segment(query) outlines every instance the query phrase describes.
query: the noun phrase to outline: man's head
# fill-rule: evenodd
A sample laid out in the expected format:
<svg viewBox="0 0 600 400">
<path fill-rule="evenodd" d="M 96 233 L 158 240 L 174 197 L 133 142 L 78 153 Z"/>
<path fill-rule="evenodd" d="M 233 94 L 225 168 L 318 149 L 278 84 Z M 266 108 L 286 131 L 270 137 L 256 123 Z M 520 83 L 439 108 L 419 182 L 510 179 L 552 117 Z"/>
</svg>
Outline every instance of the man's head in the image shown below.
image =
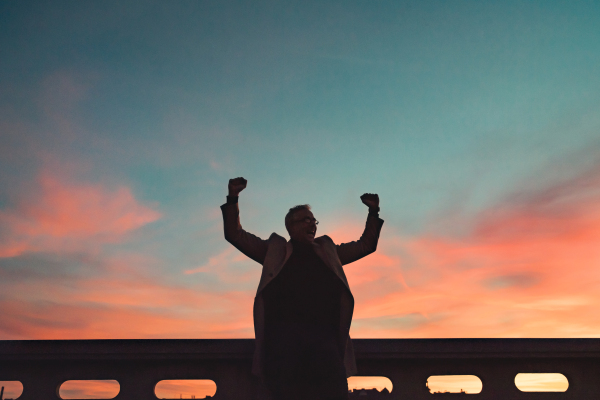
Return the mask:
<svg viewBox="0 0 600 400">
<path fill-rule="evenodd" d="M 312 243 L 314 240 L 318 223 L 310 210 L 310 205 L 306 204 L 296 206 L 290 209 L 285 218 L 285 224 L 291 239 L 301 242 L 308 243 Z"/>
</svg>

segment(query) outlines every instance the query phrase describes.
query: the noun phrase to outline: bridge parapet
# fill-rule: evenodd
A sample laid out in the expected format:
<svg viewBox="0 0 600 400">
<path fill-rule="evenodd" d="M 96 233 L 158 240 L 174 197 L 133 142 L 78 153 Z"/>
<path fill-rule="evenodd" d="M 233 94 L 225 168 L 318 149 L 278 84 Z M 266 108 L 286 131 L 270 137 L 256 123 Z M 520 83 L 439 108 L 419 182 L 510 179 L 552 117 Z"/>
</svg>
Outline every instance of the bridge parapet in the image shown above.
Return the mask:
<svg viewBox="0 0 600 400">
<path fill-rule="evenodd" d="M 463 395 L 457 394 L 431 394 L 426 386 L 427 378 L 433 375 L 477 375 L 484 385 L 480 394 L 468 395 L 480 400 L 541 399 L 600 399 L 600 339 L 354 339 L 354 344 L 360 376 L 385 376 L 391 380 L 394 390 L 386 396 L 389 400 L 404 399 L 411 400 L 445 398 Z M 60 399 L 57 388 L 66 380 L 118 380 L 121 389 L 115 400 L 155 400 L 155 385 L 162 380 L 191 379 L 211 379 L 218 385 L 214 400 L 256 400 L 269 398 L 261 384 L 250 373 L 254 343 L 252 339 L 136 339 L 132 340 L 62 340 L 0 341 L 0 381 L 20 381 L 24 385 L 20 400 Z M 521 392 L 515 385 L 515 376 L 519 373 L 561 373 L 569 380 L 569 388 L 565 393 L 537 393 Z"/>
</svg>

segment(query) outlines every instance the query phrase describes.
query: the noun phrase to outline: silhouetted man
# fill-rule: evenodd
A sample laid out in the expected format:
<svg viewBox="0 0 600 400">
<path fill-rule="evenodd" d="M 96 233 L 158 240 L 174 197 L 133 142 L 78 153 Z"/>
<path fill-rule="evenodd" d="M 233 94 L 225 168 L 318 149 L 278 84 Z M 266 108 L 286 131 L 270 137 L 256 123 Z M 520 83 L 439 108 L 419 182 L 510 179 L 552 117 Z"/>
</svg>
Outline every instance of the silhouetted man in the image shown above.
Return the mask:
<svg viewBox="0 0 600 400">
<path fill-rule="evenodd" d="M 383 221 L 379 217 L 379 199 L 377 194 L 365 194 L 361 196 L 362 202 L 370 208 L 363 236 L 358 241 L 337 245 L 327 236 L 315 237 L 318 223 L 307 204 L 293 207 L 285 217 L 285 225 L 290 237 L 288 241 L 274 232 L 266 241 L 243 230 L 239 218 L 238 197 L 248 182 L 242 177 L 229 180 L 227 201 L 221 208 L 223 212 L 225 239 L 247 256 L 263 265 L 262 274 L 254 303 L 255 349 L 253 364 L 253 373 L 262 378 L 277 400 L 339 400 L 348 398 L 347 377 L 356 373 L 356 365 L 349 333 L 354 303 L 342 266 L 355 261 L 375 251 Z"/>
</svg>

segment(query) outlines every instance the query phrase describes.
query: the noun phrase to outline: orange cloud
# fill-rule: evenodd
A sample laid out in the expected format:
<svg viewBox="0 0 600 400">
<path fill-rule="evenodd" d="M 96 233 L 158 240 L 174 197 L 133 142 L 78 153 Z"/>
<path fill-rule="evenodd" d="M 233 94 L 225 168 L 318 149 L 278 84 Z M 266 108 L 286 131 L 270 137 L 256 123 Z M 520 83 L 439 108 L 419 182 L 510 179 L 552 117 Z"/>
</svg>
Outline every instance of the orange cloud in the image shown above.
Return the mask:
<svg viewBox="0 0 600 400">
<path fill-rule="evenodd" d="M 408 237 L 385 224 L 377 252 L 344 268 L 356 300 L 352 337 L 600 337 L 600 316 L 595 312 L 600 304 L 598 289 L 600 282 L 600 209 L 599 172 L 546 188 L 526 191 L 510 198 L 466 221 L 456 222 L 471 228 L 460 235 L 425 234 Z M 0 286 L 1 337 L 5 339 L 112 338 L 219 338 L 253 337 L 252 304 L 261 266 L 247 260 L 234 249 L 228 247 L 200 266 L 189 268 L 184 277 L 152 277 L 148 268 L 161 262 L 148 256 L 120 254 L 101 258 L 101 272 L 93 276 L 65 276 L 17 279 Z M 20 203 L 18 207 L 0 216 L 18 239 L 4 242 L 5 254 L 12 245 L 17 255 L 28 251 L 61 249 L 65 240 L 83 240 L 111 242 L 122 239 L 125 234 L 159 217 L 157 212 L 138 203 L 127 189 L 110 190 L 101 185 L 75 185 L 42 176 L 40 200 Z M 364 222 L 350 220 L 327 233 L 338 243 L 356 240 L 363 230 Z M 85 216 L 87 210 L 96 210 L 97 216 Z"/>
<path fill-rule="evenodd" d="M 161 217 L 161 213 L 138 203 L 128 187 L 108 188 L 102 184 L 70 183 L 60 179 L 47 172 L 42 172 L 38 178 L 36 190 L 26 198 L 22 198 L 14 209 L 0 211 L 0 224 L 3 228 L 2 240 L 0 244 L 0 257 L 13 257 L 29 251 L 49 251 L 59 249 L 70 249 L 85 241 L 98 243 L 117 242 L 127 233 L 155 221 Z"/>
<path fill-rule="evenodd" d="M 148 267 L 158 262 L 148 257 L 125 256 L 121 255 L 102 261 L 102 265 L 96 265 L 92 276 L 69 275 L 59 272 L 57 277 L 26 275 L 27 279 L 20 278 L 7 282 L 0 283 L 0 336 L 4 339 L 149 338 L 208 338 L 253 337 L 252 312 L 253 290 L 244 291 L 208 289 L 200 283 L 175 283 L 167 276 L 153 277 Z M 25 260 L 30 263 L 36 260 Z"/>
<path fill-rule="evenodd" d="M 0 308 L 3 318 L 0 328 L 2 339 L 88 339 L 111 338 L 203 338 L 252 337 L 252 293 L 240 293 L 208 294 L 176 286 L 141 284 L 129 291 L 125 282 L 90 281 L 79 285 L 74 289 L 52 288 L 49 282 L 29 286 L 28 291 L 34 290 L 41 291 L 35 299 L 13 297 L 9 300 L 0 300 Z"/>
<path fill-rule="evenodd" d="M 198 275 L 199 280 L 208 278 L 222 285 L 246 284 L 253 288 L 258 285 L 262 268 L 262 266 L 244 255 L 232 246 L 228 246 L 226 249 L 214 256 L 209 258 L 208 262 L 201 266 L 184 271 L 185 275 Z"/>
<path fill-rule="evenodd" d="M 356 307 L 352 332 L 357 337 L 600 337 L 600 319 L 594 311 L 600 304 L 600 297 L 597 293 L 600 282 L 600 169 L 596 168 L 570 180 L 548 187 L 524 192 L 477 216 L 467 234 L 453 237 L 430 234 L 414 237 L 405 237 L 384 227 L 377 253 L 345 267 L 356 300 Z M 331 237 L 348 240 L 347 231 L 358 237 L 365 222 L 357 222 L 335 231 Z"/>
</svg>

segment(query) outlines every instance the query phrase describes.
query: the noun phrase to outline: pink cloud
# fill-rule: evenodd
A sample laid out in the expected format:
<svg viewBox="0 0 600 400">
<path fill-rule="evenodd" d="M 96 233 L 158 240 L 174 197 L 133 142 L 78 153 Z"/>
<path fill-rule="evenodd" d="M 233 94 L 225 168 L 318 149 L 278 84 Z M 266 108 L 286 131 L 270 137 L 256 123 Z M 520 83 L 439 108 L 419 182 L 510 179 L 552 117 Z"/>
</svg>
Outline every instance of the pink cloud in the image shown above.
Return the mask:
<svg viewBox="0 0 600 400">
<path fill-rule="evenodd" d="M 252 292 L 208 292 L 199 287 L 189 287 L 147 279 L 141 280 L 136 276 L 123 276 L 113 275 L 109 277 L 71 279 L 61 282 L 43 280 L 19 283 L 3 288 L 4 300 L 0 299 L 0 311 L 3 316 L 0 328 L 0 336 L 4 339 L 149 338 L 179 338 L 252 337 Z"/>
<path fill-rule="evenodd" d="M 184 271 L 185 275 L 199 275 L 198 279 L 202 279 L 206 277 L 212 278 L 221 285 L 246 284 L 258 283 L 262 269 L 261 265 L 251 260 L 232 246 L 228 246 L 225 250 L 209 258 L 208 262 L 200 266 Z"/>
<path fill-rule="evenodd" d="M 147 256 L 121 255 L 101 259 L 92 276 L 61 275 L 57 280 L 46 275 L 13 280 L 5 284 L 0 283 L 0 313 L 3 317 L 0 323 L 0 338 L 7 339 L 146 338 L 210 338 L 253 337 L 252 310 L 253 290 L 219 290 L 194 282 L 176 283 L 168 275 L 152 276 L 152 268 L 158 261 Z"/>
<path fill-rule="evenodd" d="M 344 268 L 357 302 L 351 334 L 356 337 L 600 337 L 600 316 L 595 312 L 600 304 L 600 245 L 600 195 L 595 174 L 588 173 L 569 181 L 513 196 L 464 223 L 471 227 L 465 234 L 451 236 L 432 233 L 409 237 L 385 225 L 377 252 Z M 258 283 L 260 266 L 247 260 L 234 249 L 229 247 L 199 266 L 188 270 L 185 284 L 174 283 L 164 277 L 152 279 L 146 267 L 159 261 L 140 256 L 120 256 L 105 261 L 102 275 L 61 280 L 22 280 L 3 286 L 0 304 L 2 338 L 8 339 L 190 337 L 202 338 L 253 337 L 252 308 L 255 286 L 247 290 L 231 290 L 232 285 Z M 7 244 L 4 249 L 14 248 L 14 253 L 50 248 L 43 238 L 56 241 L 76 239 L 113 241 L 159 217 L 157 212 L 138 203 L 127 189 L 109 189 L 102 185 L 74 184 L 42 176 L 39 201 L 25 201 L 0 217 L 21 239 Z M 338 244 L 359 238 L 365 222 L 349 220 L 328 233 Z M 205 277 L 213 279 L 218 283 L 207 289 Z M 97 210 L 98 215 L 89 218 L 86 210 Z"/>
<path fill-rule="evenodd" d="M 207 263 L 201 266 L 190 269 L 183 272 L 188 275 L 192 274 L 196 274 L 202 272 L 208 272 L 213 270 L 217 268 L 221 268 L 225 266 L 247 260 L 247 258 L 233 247 L 227 247 L 225 250 L 212 257 L 210 257 Z"/>
<path fill-rule="evenodd" d="M 139 203 L 134 197 L 130 189 L 124 186 L 112 188 L 99 184 L 68 182 L 45 171 L 38 176 L 36 189 L 26 198 L 21 198 L 16 207 L 12 209 L 0 211 L 0 222 L 4 230 L 4 238 L 0 244 L 0 257 L 13 257 L 28 251 L 45 251 L 75 246 L 83 241 L 93 241 L 97 243 L 118 242 L 127 233 L 159 219 L 162 215 L 153 209 Z"/>
<path fill-rule="evenodd" d="M 346 267 L 346 272 L 356 299 L 356 307 L 352 333 L 358 337 L 600 337 L 600 319 L 594 311 L 600 304 L 598 289 L 600 282 L 600 170 L 596 168 L 570 180 L 544 188 L 523 192 L 478 215 L 467 234 L 453 237 L 430 234 L 414 237 L 406 237 L 384 228 L 377 253 Z M 364 222 L 357 222 L 350 226 L 341 227 L 331 235 L 336 239 L 349 240 L 347 232 L 353 232 L 358 238 Z"/>
</svg>

